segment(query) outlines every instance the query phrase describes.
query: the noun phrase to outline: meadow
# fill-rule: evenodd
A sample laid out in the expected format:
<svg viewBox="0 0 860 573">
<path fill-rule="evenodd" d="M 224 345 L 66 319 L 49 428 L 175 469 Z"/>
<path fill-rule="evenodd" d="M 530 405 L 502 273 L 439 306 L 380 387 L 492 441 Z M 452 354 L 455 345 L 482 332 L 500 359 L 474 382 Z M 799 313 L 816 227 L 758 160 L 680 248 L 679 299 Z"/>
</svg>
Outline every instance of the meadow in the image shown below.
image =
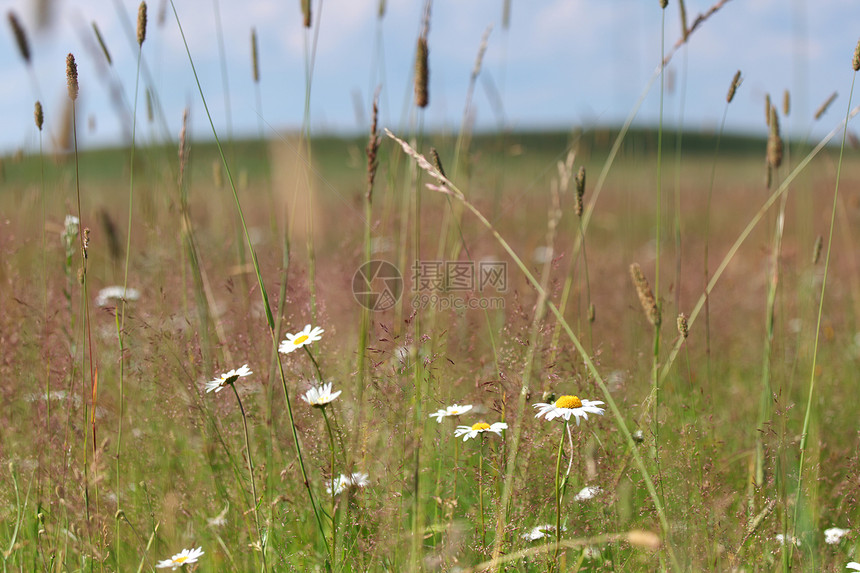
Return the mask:
<svg viewBox="0 0 860 573">
<path fill-rule="evenodd" d="M 827 141 L 793 140 L 779 135 L 791 112 L 787 98 L 767 105 L 768 138 L 645 128 L 473 132 L 466 123 L 454 134 L 376 125 L 363 137 L 319 137 L 308 130 L 259 139 L 190 139 L 184 129 L 169 142 L 77 151 L 73 120 L 68 153 L 35 150 L 2 158 L 0 247 L 0 460 L 0 547 L 5 571 L 461 571 L 840 571 L 857 559 L 860 482 L 855 373 L 860 357 L 860 275 L 856 231 L 860 216 L 860 161 L 840 120 L 845 101 L 817 118 L 836 126 Z M 73 58 L 67 69 L 73 116 L 78 87 Z M 415 103 L 421 102 L 422 48 L 417 46 Z M 379 275 L 371 261 L 387 261 L 400 275 Z M 737 75 L 725 89 L 745 89 Z"/>
</svg>

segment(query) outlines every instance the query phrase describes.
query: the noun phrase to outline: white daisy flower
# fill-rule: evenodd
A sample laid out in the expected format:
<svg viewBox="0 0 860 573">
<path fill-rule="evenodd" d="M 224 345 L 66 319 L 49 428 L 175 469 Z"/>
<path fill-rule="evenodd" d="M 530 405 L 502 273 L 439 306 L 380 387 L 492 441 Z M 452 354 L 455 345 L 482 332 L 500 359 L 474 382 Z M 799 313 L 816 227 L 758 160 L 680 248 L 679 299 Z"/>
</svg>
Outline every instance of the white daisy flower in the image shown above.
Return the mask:
<svg viewBox="0 0 860 573">
<path fill-rule="evenodd" d="M 587 486 L 578 492 L 574 498 L 577 501 L 584 501 L 589 500 L 595 497 L 602 491 L 600 487 L 594 486 Z"/>
<path fill-rule="evenodd" d="M 443 418 L 453 416 L 458 416 L 467 412 L 474 407 L 471 405 L 461 405 L 455 404 L 444 409 L 441 409 L 429 416 L 432 417 L 436 417 L 438 423 L 441 423 Z"/>
<path fill-rule="evenodd" d="M 330 496 L 334 485 L 334 495 L 338 495 L 347 489 L 352 488 L 363 488 L 369 485 L 369 478 L 368 474 L 360 472 L 354 472 L 349 476 L 342 474 L 327 485 L 326 490 Z"/>
<path fill-rule="evenodd" d="M 126 302 L 138 300 L 140 296 L 139 291 L 133 288 L 124 288 L 121 286 L 110 286 L 100 290 L 95 300 L 97 306 L 104 307 L 112 301 L 118 301 L 125 300 Z"/>
<path fill-rule="evenodd" d="M 170 567 L 174 570 L 185 565 L 195 563 L 197 562 L 199 557 L 204 554 L 201 546 L 195 549 L 185 549 L 181 552 L 172 556 L 170 559 L 159 561 L 156 566 L 158 568 L 165 568 Z"/>
<path fill-rule="evenodd" d="M 547 524 L 543 524 L 535 527 L 530 531 L 522 535 L 522 538 L 531 541 L 535 541 L 551 535 L 556 531 L 555 525 Z M 566 532 L 566 527 L 562 526 L 561 530 Z"/>
<path fill-rule="evenodd" d="M 326 490 L 329 495 L 332 495 L 332 491 L 334 490 L 334 495 L 338 495 L 348 488 L 350 484 L 350 478 L 342 474 L 340 476 L 329 482 L 330 483 L 326 486 Z"/>
<path fill-rule="evenodd" d="M 458 426 L 454 433 L 455 437 L 464 436 L 463 440 L 464 442 L 471 438 L 477 437 L 479 433 L 488 432 L 493 432 L 500 436 L 502 431 L 508 428 L 507 424 L 503 422 L 497 422 L 491 425 L 484 422 L 480 422 L 470 426 Z"/>
<path fill-rule="evenodd" d="M 303 330 L 295 334 L 286 334 L 286 339 L 281 342 L 279 346 L 279 352 L 285 354 L 289 353 L 301 347 L 317 341 L 321 340 L 321 334 L 325 331 L 319 327 L 312 327 L 308 323 Z"/>
<path fill-rule="evenodd" d="M 860 563 L 854 562 L 849 562 L 846 567 L 847 568 L 852 569 L 856 571 L 860 571 Z"/>
<path fill-rule="evenodd" d="M 825 537 L 825 543 L 832 545 L 840 542 L 842 538 L 848 534 L 850 530 L 843 529 L 836 527 L 832 527 L 824 531 Z"/>
<path fill-rule="evenodd" d="M 206 383 L 205 388 L 207 393 L 214 390 L 216 393 L 227 386 L 234 383 L 238 378 L 248 376 L 252 373 L 246 363 L 241 368 L 230 371 L 211 381 Z"/>
<path fill-rule="evenodd" d="M 330 382 L 319 387 L 311 387 L 301 398 L 310 405 L 314 407 L 322 408 L 335 399 L 343 392 L 339 391 L 332 393 L 332 383 Z"/>
<path fill-rule="evenodd" d="M 539 409 L 538 413 L 535 417 L 545 417 L 547 421 L 562 417 L 567 421 L 574 415 L 578 426 L 581 418 L 587 419 L 587 413 L 603 415 L 605 409 L 598 407 L 604 403 L 599 401 L 582 400 L 576 396 L 568 395 L 564 395 L 553 403 L 537 403 L 532 406 Z"/>
<path fill-rule="evenodd" d="M 367 487 L 369 484 L 369 475 L 365 473 L 359 472 L 353 472 L 350 477 L 350 484 L 352 487 L 361 488 Z"/>
</svg>

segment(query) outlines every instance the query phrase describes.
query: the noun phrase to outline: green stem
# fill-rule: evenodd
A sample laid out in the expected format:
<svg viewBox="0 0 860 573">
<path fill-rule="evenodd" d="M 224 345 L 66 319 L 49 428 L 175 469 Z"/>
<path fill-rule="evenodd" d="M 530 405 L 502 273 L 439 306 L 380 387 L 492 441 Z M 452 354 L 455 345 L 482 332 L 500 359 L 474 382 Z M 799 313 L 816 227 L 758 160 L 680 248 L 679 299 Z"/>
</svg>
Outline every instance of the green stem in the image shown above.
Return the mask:
<svg viewBox="0 0 860 573">
<path fill-rule="evenodd" d="M 239 395 L 234 383 L 229 384 L 235 395 L 242 417 L 249 474 L 252 490 L 254 515 L 262 559 L 262 571 L 267 571 L 266 559 L 265 554 L 266 550 L 265 543 L 260 524 L 258 508 L 258 500 L 255 482 L 254 469 L 246 414 Z"/>
<path fill-rule="evenodd" d="M 800 454 L 798 464 L 798 481 L 793 518 L 791 539 L 785 539 L 789 547 L 788 554 L 788 562 L 790 565 L 794 547 L 793 541 L 796 537 L 798 514 L 801 503 L 803 472 L 809 428 L 811 419 L 815 382 L 815 376 L 825 293 L 832 245 L 832 239 L 838 201 L 838 191 L 847 133 L 848 120 L 851 116 L 851 105 L 856 78 L 855 71 L 849 95 L 849 102 L 844 123 L 839 158 L 837 165 L 836 178 L 826 254 L 819 300 L 819 305 L 816 326 L 808 393 L 800 444 L 799 446 Z"/>
<path fill-rule="evenodd" d="M 329 438 L 330 450 L 330 473 L 331 495 L 331 520 L 332 528 L 331 551 L 331 565 L 334 570 L 336 566 L 336 544 L 337 530 L 336 507 L 335 503 L 337 493 L 336 489 L 335 466 L 335 447 L 332 429 L 327 415 L 325 405 L 321 408 Z"/>
</svg>

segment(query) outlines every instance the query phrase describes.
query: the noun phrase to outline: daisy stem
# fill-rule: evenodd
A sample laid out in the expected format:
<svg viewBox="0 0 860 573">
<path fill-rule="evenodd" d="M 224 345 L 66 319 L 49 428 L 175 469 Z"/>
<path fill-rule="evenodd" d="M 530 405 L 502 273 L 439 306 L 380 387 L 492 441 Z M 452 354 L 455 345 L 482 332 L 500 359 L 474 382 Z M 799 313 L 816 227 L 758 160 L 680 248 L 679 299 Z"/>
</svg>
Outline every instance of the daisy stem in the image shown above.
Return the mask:
<svg viewBox="0 0 860 573">
<path fill-rule="evenodd" d="M 555 527 L 556 531 L 556 544 L 553 559 L 550 565 L 550 572 L 558 561 L 558 557 L 560 546 L 560 537 L 561 533 L 560 522 L 561 495 L 560 478 L 560 467 L 565 435 L 568 428 L 568 420 L 565 418 L 565 427 L 561 434 L 558 446 L 555 476 L 556 519 Z"/>
<path fill-rule="evenodd" d="M 258 510 L 258 502 L 254 474 L 254 469 L 246 415 L 239 395 L 234 383 L 229 384 L 235 395 L 242 417 L 249 474 L 252 489 L 255 523 L 260 544 L 260 550 L 262 558 L 262 570 L 267 571 L 264 542 L 260 525 Z"/>
<path fill-rule="evenodd" d="M 482 431 L 481 436 L 481 443 L 479 457 L 478 492 L 479 490 L 479 502 L 482 536 L 482 550 L 484 545 L 486 545 L 486 531 L 484 519 L 483 486 L 482 488 L 483 478 L 483 468 L 484 434 Z"/>
<path fill-rule="evenodd" d="M 336 546 L 337 524 L 335 509 L 335 502 L 337 491 L 335 477 L 335 447 L 332 429 L 326 411 L 326 407 L 321 408 L 329 437 L 330 449 L 330 464 L 331 502 L 332 509 L 331 512 L 332 536 L 331 547 L 331 563 L 332 569 L 335 569 L 336 559 Z"/>
<path fill-rule="evenodd" d="M 321 370 L 317 361 L 312 354 L 306 344 L 303 348 L 309 357 L 313 364 L 315 368 L 320 384 L 322 384 L 324 380 Z"/>
</svg>

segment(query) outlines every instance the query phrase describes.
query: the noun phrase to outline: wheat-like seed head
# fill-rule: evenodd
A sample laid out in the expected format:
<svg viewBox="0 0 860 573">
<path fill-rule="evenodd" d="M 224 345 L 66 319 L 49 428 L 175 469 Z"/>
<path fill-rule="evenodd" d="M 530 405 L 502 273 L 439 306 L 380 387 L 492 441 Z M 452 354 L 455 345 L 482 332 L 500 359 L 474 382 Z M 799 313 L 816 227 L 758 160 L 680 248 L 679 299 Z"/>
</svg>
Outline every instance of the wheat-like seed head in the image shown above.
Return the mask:
<svg viewBox="0 0 860 573">
<path fill-rule="evenodd" d="M 31 54 L 28 39 L 26 33 L 16 15 L 13 11 L 8 11 L 8 19 L 13 31 L 13 34 L 21 56 L 28 65 L 31 63 Z"/>
<path fill-rule="evenodd" d="M 252 27 L 251 34 L 252 62 L 253 79 L 255 83 L 259 83 L 260 78 L 258 58 L 258 47 L 256 29 Z"/>
<path fill-rule="evenodd" d="M 35 102 L 34 115 L 35 123 L 40 132 L 42 130 L 44 117 L 42 105 L 39 100 Z"/>
<path fill-rule="evenodd" d="M 372 117 L 370 135 L 366 149 L 367 161 L 367 181 L 366 198 L 369 203 L 372 197 L 372 191 L 376 173 L 378 166 L 378 151 L 380 144 L 380 140 L 378 130 L 378 107 L 379 89 L 378 87 L 373 100 L 372 109 Z"/>
<path fill-rule="evenodd" d="M 767 145 L 767 160 L 768 164 L 775 169 L 780 167 L 783 155 L 783 143 L 781 139 L 778 116 L 775 108 L 771 107 L 770 112 L 770 122 L 769 120 L 770 130 Z"/>
<path fill-rule="evenodd" d="M 634 263 L 630 265 L 630 274 L 642 307 L 649 322 L 655 326 L 659 326 L 661 321 L 660 312 L 654 295 L 649 284 L 638 263 Z"/>
<path fill-rule="evenodd" d="M 575 202 L 575 212 L 577 216 L 581 216 L 583 212 L 583 199 L 585 190 L 586 176 L 586 171 L 584 166 L 581 166 L 578 171 L 575 180 L 576 197 Z"/>
<path fill-rule="evenodd" d="M 179 147 L 178 151 L 179 159 L 179 179 L 178 179 L 180 187 L 181 187 L 188 158 L 187 147 L 187 124 L 189 109 L 186 107 L 183 112 L 182 119 L 182 124 L 179 136 Z"/>
<path fill-rule="evenodd" d="M 311 12 L 311 0 L 301 0 L 301 8 L 303 16 L 303 24 L 305 28 L 310 28 L 312 23 Z"/>
<path fill-rule="evenodd" d="M 858 40 L 858 43 L 855 49 L 852 61 L 852 67 L 855 72 L 860 71 L 860 40 Z"/>
<path fill-rule="evenodd" d="M 77 99 L 79 92 L 78 76 L 76 63 L 73 54 L 69 53 L 66 59 L 66 70 L 68 93 L 69 97 L 73 102 Z"/>
<path fill-rule="evenodd" d="M 822 235 L 818 235 L 816 238 L 813 249 L 812 265 L 816 265 L 819 261 L 823 245 L 823 239 Z"/>
<path fill-rule="evenodd" d="M 416 52 L 415 75 L 415 82 L 414 86 L 415 100 L 416 105 L 421 108 L 425 108 L 429 102 L 428 84 L 429 78 L 428 60 L 429 52 L 426 38 L 422 36 L 418 39 Z"/>
<path fill-rule="evenodd" d="M 765 111 L 766 125 L 770 128 L 771 124 L 772 114 L 772 108 L 773 108 L 770 96 L 769 94 L 766 94 L 765 101 Z"/>
<path fill-rule="evenodd" d="M 735 74 L 732 80 L 729 90 L 727 94 L 727 103 L 731 103 L 736 93 L 737 88 L 739 87 L 742 82 L 741 76 L 741 72 L 739 69 Z"/>
<path fill-rule="evenodd" d="M 790 102 L 790 93 L 788 89 L 785 89 L 783 96 L 783 116 L 789 116 L 791 107 Z"/>
<path fill-rule="evenodd" d="M 93 21 L 92 26 L 94 33 L 101 49 L 109 65 L 112 65 L 112 59 L 102 35 L 99 28 L 95 21 Z"/>
<path fill-rule="evenodd" d="M 684 313 L 680 313 L 677 318 L 677 326 L 679 334 L 685 341 L 688 337 L 688 321 L 687 317 Z"/>
<path fill-rule="evenodd" d="M 822 104 L 816 111 L 813 118 L 817 121 L 825 114 L 828 109 L 838 96 L 838 92 L 833 92 Z"/>
<path fill-rule="evenodd" d="M 137 22 L 137 40 L 140 48 L 144 42 L 145 42 L 147 22 L 147 6 L 144 0 L 142 1 L 139 6 Z"/>
</svg>

